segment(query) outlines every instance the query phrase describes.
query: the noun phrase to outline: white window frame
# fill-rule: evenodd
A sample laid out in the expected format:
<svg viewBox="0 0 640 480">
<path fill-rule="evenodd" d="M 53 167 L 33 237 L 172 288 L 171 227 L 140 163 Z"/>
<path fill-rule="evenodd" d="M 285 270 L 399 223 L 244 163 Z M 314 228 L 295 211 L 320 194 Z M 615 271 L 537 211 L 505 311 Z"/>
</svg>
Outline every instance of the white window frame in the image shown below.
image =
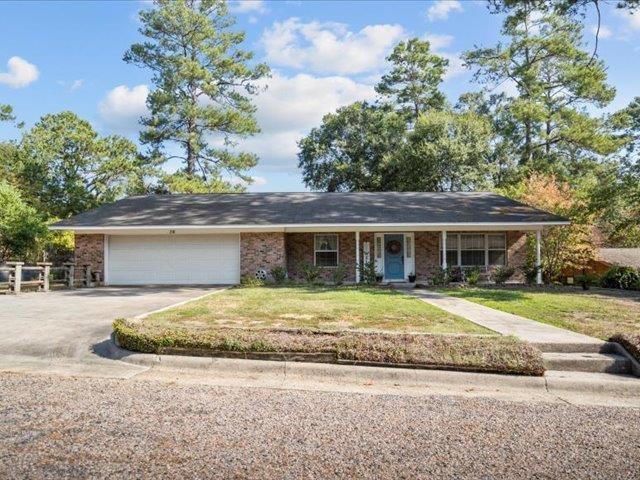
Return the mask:
<svg viewBox="0 0 640 480">
<path fill-rule="evenodd" d="M 506 237 L 506 232 L 493 232 L 489 233 L 475 232 L 447 232 L 447 237 L 453 236 L 457 237 L 457 257 L 454 263 L 447 255 L 447 265 L 451 267 L 470 268 L 475 267 L 470 265 L 461 265 L 462 256 L 461 239 L 461 235 L 484 235 L 484 268 L 488 268 L 496 266 L 504 266 L 508 265 L 508 251 Z M 504 249 L 505 261 L 503 265 L 489 265 L 489 251 L 500 251 L 497 249 L 489 249 L 489 241 L 488 239 L 489 235 L 497 236 L 500 235 L 504 236 L 505 241 L 504 244 Z M 440 235 L 439 244 L 439 263 L 442 264 L 442 238 Z"/>
<path fill-rule="evenodd" d="M 337 268 L 340 264 L 340 252 L 339 254 L 340 246 L 340 239 L 338 234 L 329 233 L 323 234 L 314 234 L 314 266 L 318 266 L 317 263 L 317 258 L 316 254 L 319 252 L 336 252 L 336 265 L 331 266 L 327 266 L 321 265 L 320 268 Z M 317 250 L 317 240 L 316 242 L 318 236 L 324 237 L 328 236 L 332 236 L 336 237 L 336 250 Z"/>
</svg>

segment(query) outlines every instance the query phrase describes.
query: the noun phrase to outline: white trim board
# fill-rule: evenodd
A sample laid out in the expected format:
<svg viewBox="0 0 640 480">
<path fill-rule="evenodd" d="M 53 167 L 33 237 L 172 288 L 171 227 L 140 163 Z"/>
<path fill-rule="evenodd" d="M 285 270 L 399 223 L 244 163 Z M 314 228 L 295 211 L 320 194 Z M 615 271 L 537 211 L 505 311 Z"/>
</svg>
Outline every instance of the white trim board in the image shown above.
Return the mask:
<svg viewBox="0 0 640 480">
<path fill-rule="evenodd" d="M 368 232 L 384 231 L 393 232 L 420 231 L 493 231 L 497 230 L 510 231 L 533 231 L 540 230 L 546 227 L 569 225 L 569 221 L 557 221 L 555 222 L 532 222 L 528 223 L 514 222 L 477 222 L 455 223 L 428 223 L 342 224 L 328 224 L 324 223 L 310 224 L 280 224 L 258 225 L 162 225 L 135 226 L 77 226 L 73 227 L 51 226 L 49 230 L 63 230 L 81 233 L 121 234 L 163 234 L 220 233 L 263 232 L 349 232 L 353 231 Z"/>
</svg>

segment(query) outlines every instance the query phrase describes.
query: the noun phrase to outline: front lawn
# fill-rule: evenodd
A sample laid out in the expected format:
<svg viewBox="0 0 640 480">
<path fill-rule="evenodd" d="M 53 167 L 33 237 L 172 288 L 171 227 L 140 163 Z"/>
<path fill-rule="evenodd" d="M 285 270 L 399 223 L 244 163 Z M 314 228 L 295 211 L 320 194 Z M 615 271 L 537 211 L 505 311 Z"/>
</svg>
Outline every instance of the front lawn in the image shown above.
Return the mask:
<svg viewBox="0 0 640 480">
<path fill-rule="evenodd" d="M 264 359 L 383 364 L 533 375 L 543 375 L 544 366 L 541 354 L 536 348 L 515 338 L 502 336 L 403 293 L 388 289 L 361 287 L 258 287 L 254 288 L 234 288 L 140 319 L 119 319 L 114 322 L 115 337 L 123 348 L 146 353 L 211 356 L 226 356 Z"/>
<path fill-rule="evenodd" d="M 575 288 L 482 288 L 466 287 L 458 288 L 438 289 L 442 293 L 461 298 L 503 311 L 606 340 L 618 333 L 640 333 L 640 295 L 636 292 L 620 292 L 603 289 L 594 289 L 586 291 Z"/>
<path fill-rule="evenodd" d="M 480 326 L 430 305 L 416 298 L 394 290 L 363 287 L 273 287 L 233 288 L 147 317 L 144 322 L 162 327 L 186 326 L 192 328 L 229 327 L 244 328 L 286 328 L 326 330 L 369 330 L 401 332 L 490 334 L 495 333 Z"/>
</svg>

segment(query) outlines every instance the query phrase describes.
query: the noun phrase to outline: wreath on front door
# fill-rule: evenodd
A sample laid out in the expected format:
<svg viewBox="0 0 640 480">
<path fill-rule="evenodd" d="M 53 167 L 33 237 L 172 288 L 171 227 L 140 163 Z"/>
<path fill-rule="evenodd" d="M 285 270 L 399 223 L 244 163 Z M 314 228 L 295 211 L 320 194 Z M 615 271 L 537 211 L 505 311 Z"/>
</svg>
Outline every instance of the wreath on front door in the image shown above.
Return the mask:
<svg viewBox="0 0 640 480">
<path fill-rule="evenodd" d="M 401 252 L 402 248 L 402 244 L 398 241 L 396 240 L 392 240 L 387 243 L 387 252 L 395 255 Z"/>
</svg>

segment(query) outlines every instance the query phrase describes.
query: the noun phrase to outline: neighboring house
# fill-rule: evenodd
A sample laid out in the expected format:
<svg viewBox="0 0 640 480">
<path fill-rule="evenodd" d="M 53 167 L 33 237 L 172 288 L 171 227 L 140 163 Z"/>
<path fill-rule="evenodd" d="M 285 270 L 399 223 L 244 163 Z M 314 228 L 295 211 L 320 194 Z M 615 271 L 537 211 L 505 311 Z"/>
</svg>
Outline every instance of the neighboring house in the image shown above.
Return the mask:
<svg viewBox="0 0 640 480">
<path fill-rule="evenodd" d="M 613 266 L 633 267 L 640 270 L 640 248 L 599 248 L 596 253 L 596 257 L 587 264 L 585 272 L 601 276 Z M 582 270 L 571 269 L 564 272 L 564 276 L 568 278 L 582 274 Z"/>
<path fill-rule="evenodd" d="M 333 268 L 340 264 L 347 268 L 347 281 L 359 281 L 360 274 L 356 266 L 374 259 L 377 271 L 388 281 L 406 281 L 411 273 L 421 281 L 429 281 L 441 266 L 479 266 L 485 268 L 506 264 L 520 267 L 524 262 L 526 233 L 539 232 L 545 227 L 569 224 L 567 220 L 492 193 L 473 192 L 443 193 L 384 192 L 380 193 L 260 193 L 193 195 L 156 195 L 127 198 L 57 223 L 51 228 L 74 231 L 76 242 L 75 259 L 78 266 L 90 265 L 93 270 L 103 272 L 104 283 L 111 285 L 179 284 L 236 284 L 244 276 L 254 276 L 259 269 L 268 272 L 275 267 L 284 267 L 292 278 L 300 278 L 300 266 L 304 261 L 322 268 L 324 277 L 329 278 Z"/>
</svg>

